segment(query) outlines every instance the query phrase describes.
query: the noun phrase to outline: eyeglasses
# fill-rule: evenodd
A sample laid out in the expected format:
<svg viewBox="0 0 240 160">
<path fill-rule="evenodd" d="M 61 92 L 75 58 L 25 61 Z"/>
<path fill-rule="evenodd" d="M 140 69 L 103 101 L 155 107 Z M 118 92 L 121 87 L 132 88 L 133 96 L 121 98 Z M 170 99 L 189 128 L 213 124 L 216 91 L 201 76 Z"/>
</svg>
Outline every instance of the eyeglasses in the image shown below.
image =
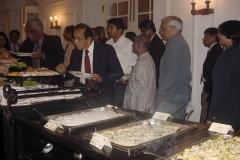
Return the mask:
<svg viewBox="0 0 240 160">
<path fill-rule="evenodd" d="M 77 37 L 76 39 L 74 36 L 73 40 L 75 41 L 76 40 L 81 41 L 87 38 L 84 37 L 82 38 Z"/>
</svg>

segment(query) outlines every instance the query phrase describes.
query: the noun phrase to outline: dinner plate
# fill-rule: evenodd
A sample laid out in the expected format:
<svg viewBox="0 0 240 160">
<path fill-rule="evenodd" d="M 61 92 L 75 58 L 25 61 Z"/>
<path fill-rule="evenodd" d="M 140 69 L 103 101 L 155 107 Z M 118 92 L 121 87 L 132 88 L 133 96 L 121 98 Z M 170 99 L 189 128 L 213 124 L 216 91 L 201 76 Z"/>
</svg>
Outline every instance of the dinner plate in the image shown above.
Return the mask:
<svg viewBox="0 0 240 160">
<path fill-rule="evenodd" d="M 36 53 L 22 53 L 20 54 L 16 54 L 16 56 L 23 56 L 21 57 L 27 56 L 31 56 Z"/>
<path fill-rule="evenodd" d="M 93 75 L 88 73 L 77 71 L 70 71 L 68 72 L 72 74 L 76 77 L 85 78 L 92 78 L 93 76 Z"/>
</svg>

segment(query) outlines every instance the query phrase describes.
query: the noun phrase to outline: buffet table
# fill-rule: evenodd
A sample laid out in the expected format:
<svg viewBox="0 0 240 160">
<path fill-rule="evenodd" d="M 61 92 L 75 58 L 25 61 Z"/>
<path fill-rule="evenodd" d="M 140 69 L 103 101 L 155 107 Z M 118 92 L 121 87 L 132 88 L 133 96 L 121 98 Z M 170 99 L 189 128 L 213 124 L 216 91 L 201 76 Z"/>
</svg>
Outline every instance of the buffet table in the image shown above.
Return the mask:
<svg viewBox="0 0 240 160">
<path fill-rule="evenodd" d="M 46 122 L 39 117 L 33 116 L 35 117 L 20 117 L 15 119 L 15 123 L 18 132 L 21 130 L 24 134 L 17 138 L 26 140 L 18 143 L 19 149 L 17 152 L 20 154 L 24 152 L 24 146 L 30 145 L 29 143 L 33 142 L 32 146 L 36 143 L 29 139 L 29 134 L 33 136 L 37 136 L 43 138 L 46 143 L 52 143 L 55 147 L 55 145 L 60 146 L 67 149 L 72 155 L 70 153 L 70 157 L 73 156 L 74 152 L 80 153 L 87 159 L 133 159 L 145 160 L 158 158 L 151 155 L 145 155 L 139 151 L 129 155 L 129 153 L 114 148 L 112 149 L 106 146 L 101 150 L 89 144 L 89 139 L 84 138 L 82 135 L 87 132 L 91 131 L 94 132 L 95 130 L 107 128 L 120 125 L 125 123 L 129 123 L 132 119 L 126 119 L 121 121 L 117 121 L 108 122 L 96 125 L 75 130 L 69 133 L 68 131 L 63 132 L 59 131 L 54 132 L 47 129 L 43 127 Z M 186 140 L 188 144 L 194 142 L 198 139 L 205 138 L 210 136 L 207 131 L 207 126 L 202 125 L 198 123 L 198 129 L 191 131 L 193 132 L 186 133 L 176 138 L 174 141 L 171 139 L 162 144 L 152 144 L 146 147 L 151 150 L 156 149 L 158 154 L 164 156 L 173 154 L 174 150 L 169 152 L 169 148 L 183 147 L 181 146 L 186 144 Z M 149 117 L 151 115 L 135 112 L 139 120 Z M 182 121 L 173 119 L 172 121 L 182 123 Z M 37 151 L 41 153 L 41 150 Z M 25 132 L 29 132 L 28 133 L 27 135 Z M 188 123 L 191 124 L 191 122 Z"/>
<path fill-rule="evenodd" d="M 39 115 L 31 110 L 31 108 L 35 108 L 44 115 L 48 115 L 70 111 L 75 111 L 81 109 L 89 109 L 84 101 L 85 100 L 60 100 L 62 101 L 44 103 L 23 107 L 12 108 L 12 112 L 15 116 L 11 120 L 15 134 L 15 148 L 10 147 L 11 152 L 15 149 L 15 155 L 12 159 L 16 157 L 20 159 L 50 159 L 54 157 L 57 159 L 74 159 L 74 153 L 80 153 L 83 155 L 83 159 L 135 159 L 144 160 L 155 159 L 159 157 L 150 155 L 146 155 L 142 153 L 141 149 L 131 153 L 119 150 L 114 148 L 112 149 L 106 146 L 101 150 L 89 144 L 90 140 L 84 137 L 84 133 L 91 132 L 98 130 L 109 128 L 124 124 L 131 123 L 133 121 L 146 119 L 151 117 L 152 115 L 135 111 L 128 111 L 134 115 L 128 118 L 112 121 L 106 121 L 102 123 L 83 127 L 74 130 L 70 132 L 66 130 L 51 131 L 43 127 L 47 122 Z M 208 126 L 201 124 L 197 124 L 189 121 L 187 124 L 196 124 L 197 128 L 181 135 L 167 139 L 160 143 L 158 141 L 149 145 L 144 148 L 161 156 L 167 157 L 172 154 L 173 154 L 180 148 L 187 144 L 193 143 L 197 140 L 210 136 L 207 130 Z M 42 154 L 42 148 L 48 143 L 53 143 L 53 151 L 47 154 Z M 169 118 L 168 121 L 183 124 L 185 121 Z M 4 107 L 1 107 L 2 111 L 4 112 Z M 8 140 L 12 138 L 10 136 Z"/>
<path fill-rule="evenodd" d="M 154 159 L 163 160 L 168 159 L 177 153 L 181 152 L 186 147 L 195 144 L 199 141 L 205 141 L 213 137 L 214 133 L 208 131 L 209 126 L 208 125 L 187 121 L 186 123 L 182 120 L 172 118 L 168 118 L 166 123 L 174 123 L 179 125 L 185 124 L 192 127 L 188 129 L 165 136 L 149 142 L 134 148 L 125 149 L 113 144 L 113 149 L 104 145 L 103 149 L 99 149 L 92 145 L 90 143 L 89 133 L 102 130 L 148 121 L 152 116 L 151 114 L 135 111 L 123 109 L 117 109 L 118 113 L 125 113 L 124 116 L 101 121 L 97 123 L 91 123 L 88 125 L 82 125 L 78 127 L 68 127 L 64 126 L 65 130 L 59 128 L 55 131 L 51 131 L 43 126 L 47 123 L 47 118 L 54 117 L 51 115 L 61 115 L 70 112 L 74 112 L 94 110 L 95 107 L 89 105 L 88 99 L 81 97 L 71 99 L 66 99 L 44 102 L 40 102 L 25 106 L 0 106 L 0 115 L 1 119 L 0 123 L 1 131 L 1 147 L 5 149 L 0 154 L 5 159 L 19 159 L 23 160 L 28 159 L 76 159 L 80 157 L 85 160 L 98 159 L 111 159 L 120 160 L 124 159 L 129 160 L 149 160 Z M 53 145 L 53 149 L 47 153 L 43 153 L 45 145 L 49 144 Z M 151 129 L 151 124 L 148 129 Z M 43 115 L 42 117 L 39 113 Z"/>
</svg>

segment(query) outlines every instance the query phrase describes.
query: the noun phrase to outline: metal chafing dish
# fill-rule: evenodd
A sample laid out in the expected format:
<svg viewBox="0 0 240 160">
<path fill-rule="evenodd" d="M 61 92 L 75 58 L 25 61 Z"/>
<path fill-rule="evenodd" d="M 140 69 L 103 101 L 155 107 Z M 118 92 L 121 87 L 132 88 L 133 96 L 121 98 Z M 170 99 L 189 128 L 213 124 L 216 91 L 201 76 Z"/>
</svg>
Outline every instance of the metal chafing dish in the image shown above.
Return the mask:
<svg viewBox="0 0 240 160">
<path fill-rule="evenodd" d="M 121 110 L 117 110 L 117 112 L 122 116 L 117 115 L 113 109 L 105 107 L 101 107 L 97 108 L 87 109 L 70 112 L 67 112 L 58 114 L 50 115 L 44 117 L 45 120 L 49 120 L 50 119 L 55 120 L 60 116 L 66 116 L 74 114 L 82 113 L 83 112 L 87 113 L 95 111 L 104 112 L 108 111 L 112 111 L 114 115 L 115 113 L 116 115 L 116 117 L 108 119 L 106 119 L 98 121 L 87 123 L 75 126 L 71 126 L 63 125 L 62 126 L 70 132 L 75 129 L 77 128 L 89 126 L 98 124 L 114 120 L 126 119 L 132 116 L 132 113 L 125 111 Z"/>
<path fill-rule="evenodd" d="M 207 136 L 204 136 L 202 137 L 198 140 L 188 144 L 188 145 L 183 146 L 185 147 L 180 148 L 177 150 L 176 150 L 169 155 L 164 157 L 168 157 L 168 159 L 172 159 L 181 160 L 183 159 L 177 159 L 179 155 L 183 155 L 184 151 L 184 150 L 188 148 L 189 149 L 193 147 L 193 146 L 197 146 L 197 147 L 203 143 L 204 142 L 208 140 L 214 140 L 220 137 L 221 136 L 223 136 L 223 139 L 231 138 L 234 136 L 230 135 L 225 135 L 217 133 L 211 132 L 209 132 Z M 160 158 L 156 160 L 161 160 L 161 158 Z M 210 148 L 212 147 L 208 148 L 208 149 L 212 149 Z M 200 153 L 200 150 L 199 151 Z"/>
<path fill-rule="evenodd" d="M 118 144 L 110 141 L 111 142 L 113 147 L 120 150 L 127 152 L 130 154 L 132 153 L 130 152 L 137 152 L 141 149 L 146 147 L 154 143 L 161 141 L 167 140 L 182 134 L 190 131 L 196 129 L 196 126 L 192 125 L 185 125 L 185 127 L 181 128 L 182 124 L 175 123 L 171 122 L 154 119 L 148 119 L 146 120 L 140 121 L 127 124 L 119 126 L 97 131 L 97 133 L 101 134 L 102 133 L 106 131 L 110 131 L 114 130 L 123 129 L 130 127 L 141 125 L 145 125 L 149 127 L 149 129 L 154 128 L 160 127 L 163 125 L 168 125 L 173 126 L 177 128 L 180 128 L 182 129 L 178 131 L 174 131 L 171 133 L 167 135 L 150 140 L 136 145 L 127 146 L 121 145 Z M 89 132 L 81 135 L 79 136 L 82 136 L 88 139 L 91 139 L 93 134 L 93 132 Z M 145 134 L 142 135 L 145 136 Z M 141 137 L 140 138 L 141 140 Z"/>
</svg>

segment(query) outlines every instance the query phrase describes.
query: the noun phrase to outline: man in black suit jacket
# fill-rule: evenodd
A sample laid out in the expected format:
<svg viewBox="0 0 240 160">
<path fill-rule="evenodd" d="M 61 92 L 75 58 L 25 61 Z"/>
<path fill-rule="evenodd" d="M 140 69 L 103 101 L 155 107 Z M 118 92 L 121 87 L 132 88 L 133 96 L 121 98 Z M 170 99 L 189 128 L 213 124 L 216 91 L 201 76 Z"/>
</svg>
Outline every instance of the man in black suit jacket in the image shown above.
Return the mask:
<svg viewBox="0 0 240 160">
<path fill-rule="evenodd" d="M 156 85 L 158 89 L 158 81 L 160 76 L 160 72 L 159 70 L 161 57 L 163 56 L 165 48 L 165 46 L 163 42 L 158 36 L 155 32 L 156 32 L 155 24 L 150 20 L 149 19 L 145 19 L 147 20 L 143 20 L 139 25 L 139 28 L 141 32 L 141 34 L 146 34 L 150 39 L 150 44 L 148 49 L 149 53 L 152 57 L 155 64 L 156 72 Z"/>
<path fill-rule="evenodd" d="M 55 70 L 56 66 L 64 61 L 64 51 L 62 46 L 61 41 L 59 36 L 52 36 L 44 34 L 42 22 L 38 19 L 35 18 L 30 20 L 26 23 L 26 31 L 28 39 L 24 41 L 19 50 L 21 52 L 30 53 L 35 52 L 35 54 L 31 57 L 19 57 L 21 58 L 25 61 L 28 66 L 32 66 L 33 58 L 35 59 L 39 59 L 40 61 L 40 67 L 47 67 L 48 69 Z M 36 43 L 40 43 L 40 48 L 36 49 L 38 44 Z"/>
<path fill-rule="evenodd" d="M 19 50 L 21 52 L 30 53 L 34 52 L 35 54 L 30 57 L 17 57 L 22 59 L 28 66 L 32 66 L 35 68 L 36 66 L 33 66 L 33 58 L 34 59 L 41 63 L 37 66 L 38 67 L 45 67 L 51 70 L 55 70 L 56 66 L 64 61 L 64 52 L 61 41 L 59 36 L 52 36 L 44 34 L 43 29 L 43 25 L 42 23 L 39 19 L 35 18 L 30 20 L 26 23 L 26 31 L 28 39 L 24 41 Z M 60 85 L 62 85 L 62 79 L 59 77 L 51 77 L 50 80 L 49 84 Z"/>
<path fill-rule="evenodd" d="M 215 62 L 218 56 L 223 50 L 223 48 L 219 45 L 218 41 L 217 32 L 218 34 L 218 29 L 216 28 L 210 27 L 212 28 L 207 28 L 204 32 L 203 43 L 205 47 L 209 48 L 206 58 L 203 64 L 203 70 L 202 74 L 201 81 L 203 81 L 203 88 L 201 96 L 201 104 L 202 106 L 200 120 L 201 123 L 204 123 L 206 119 L 208 111 L 208 108 L 210 100 L 212 89 L 212 85 L 211 72 Z"/>
<path fill-rule="evenodd" d="M 89 26 L 85 24 L 81 23 L 75 27 L 74 36 L 76 47 L 72 52 L 69 66 L 66 69 L 63 64 L 59 64 L 56 69 L 61 74 L 65 75 L 64 79 L 69 80 L 73 79 L 73 75 L 66 71 L 77 71 L 86 72 L 86 58 L 89 57 L 90 65 L 90 72 L 93 76 L 93 80 L 99 83 L 103 84 L 105 91 L 104 95 L 98 97 L 104 105 L 109 104 L 113 104 L 114 90 L 113 85 L 115 81 L 121 78 L 124 74 L 119 61 L 117 57 L 116 53 L 113 47 L 109 45 L 97 43 L 93 41 L 93 34 Z M 80 78 L 80 82 L 84 84 L 85 80 Z"/>
</svg>

